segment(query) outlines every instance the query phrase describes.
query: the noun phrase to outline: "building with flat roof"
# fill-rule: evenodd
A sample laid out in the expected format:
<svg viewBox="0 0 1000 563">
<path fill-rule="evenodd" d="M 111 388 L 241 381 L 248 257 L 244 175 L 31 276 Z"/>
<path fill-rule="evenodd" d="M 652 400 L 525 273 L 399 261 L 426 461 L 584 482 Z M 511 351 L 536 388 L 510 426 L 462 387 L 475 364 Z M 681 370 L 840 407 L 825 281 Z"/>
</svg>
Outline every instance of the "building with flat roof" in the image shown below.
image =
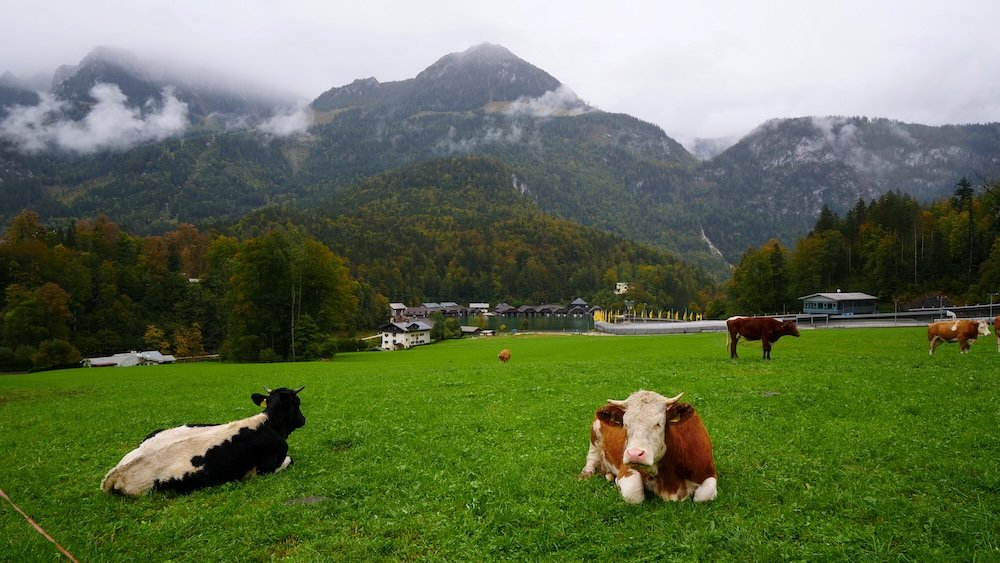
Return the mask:
<svg viewBox="0 0 1000 563">
<path fill-rule="evenodd" d="M 810 314 L 848 315 L 859 314 L 871 314 L 876 312 L 877 297 L 861 292 L 838 292 L 829 293 L 815 293 L 799 298 L 803 303 L 803 313 Z"/>
</svg>

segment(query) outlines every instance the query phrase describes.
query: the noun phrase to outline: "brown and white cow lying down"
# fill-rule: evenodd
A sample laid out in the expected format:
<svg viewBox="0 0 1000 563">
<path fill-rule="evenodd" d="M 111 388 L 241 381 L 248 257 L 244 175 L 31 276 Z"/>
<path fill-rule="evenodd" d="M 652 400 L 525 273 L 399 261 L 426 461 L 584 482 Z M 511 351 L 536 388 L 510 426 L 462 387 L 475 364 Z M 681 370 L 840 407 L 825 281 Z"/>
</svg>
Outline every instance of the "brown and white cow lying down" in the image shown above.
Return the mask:
<svg viewBox="0 0 1000 563">
<path fill-rule="evenodd" d="M 104 491 L 136 496 L 151 490 L 162 490 L 182 493 L 284 469 L 291 464 L 286 440 L 292 431 L 305 425 L 305 419 L 301 412 L 298 394 L 303 388 L 293 390 L 282 388 L 271 391 L 265 388 L 269 395 L 251 394 L 251 400 L 265 408 L 263 412 L 245 419 L 219 425 L 189 425 L 153 432 L 135 449 L 124 456 L 117 466 L 108 472 L 100 485 Z"/>
<path fill-rule="evenodd" d="M 691 405 L 677 402 L 683 393 L 670 399 L 651 391 L 641 390 L 631 394 L 625 401 L 609 400 L 606 405 L 597 410 L 591 428 L 591 439 L 586 464 L 579 475 L 579 479 L 589 478 L 596 472 L 604 475 L 609 481 L 614 479 L 625 501 L 631 504 L 642 503 L 647 490 L 666 500 L 677 501 L 693 497 L 695 502 L 712 501 L 717 495 L 717 475 L 713 461 L 711 440 L 701 419 Z"/>
<path fill-rule="evenodd" d="M 971 346 L 979 336 L 990 336 L 989 327 L 987 321 L 977 321 L 965 319 L 932 322 L 928 327 L 929 354 L 933 355 L 936 348 L 941 342 L 953 343 L 957 341 L 960 345 L 960 353 L 967 353 Z"/>
<path fill-rule="evenodd" d="M 764 359 L 770 360 L 772 344 L 782 336 L 788 335 L 796 337 L 800 336 L 799 332 L 794 321 L 790 320 L 784 321 L 770 317 L 751 317 L 735 316 L 727 319 L 727 346 L 730 350 L 732 358 L 737 358 L 737 344 L 741 336 L 750 341 L 761 340 Z"/>
</svg>

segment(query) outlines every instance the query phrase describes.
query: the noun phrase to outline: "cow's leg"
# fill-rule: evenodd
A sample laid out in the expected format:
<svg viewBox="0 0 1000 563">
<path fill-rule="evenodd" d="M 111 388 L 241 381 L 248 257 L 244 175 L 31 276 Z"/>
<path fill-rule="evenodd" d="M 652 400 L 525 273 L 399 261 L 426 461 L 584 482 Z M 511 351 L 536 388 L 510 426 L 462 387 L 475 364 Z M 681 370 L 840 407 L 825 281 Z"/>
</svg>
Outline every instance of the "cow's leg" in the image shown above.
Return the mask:
<svg viewBox="0 0 1000 563">
<path fill-rule="evenodd" d="M 763 358 L 767 360 L 771 359 L 770 355 L 771 349 L 771 342 L 766 338 L 762 338 Z"/>
<path fill-rule="evenodd" d="M 620 471 L 616 483 L 625 502 L 631 504 L 638 504 L 642 502 L 645 497 L 643 480 L 639 472 L 627 468 Z"/>
<path fill-rule="evenodd" d="M 599 465 L 602 461 L 603 454 L 602 449 L 596 442 L 596 440 L 591 440 L 585 464 L 578 477 L 580 479 L 585 479 L 591 477 L 594 473 Z M 599 421 L 595 420 L 594 424 L 593 433 L 599 432 Z"/>
<path fill-rule="evenodd" d="M 740 333 L 736 333 L 734 336 L 731 332 L 731 343 L 730 341 L 731 348 L 731 359 L 735 359 L 738 358 L 737 349 L 737 344 L 740 337 Z"/>
<path fill-rule="evenodd" d="M 933 355 L 937 345 L 938 336 L 933 336 L 930 341 L 929 346 L 929 355 Z"/>
<path fill-rule="evenodd" d="M 275 472 L 281 471 L 285 469 L 290 466 L 293 462 L 292 458 L 291 457 L 286 455 L 283 461 L 277 469 L 275 469 Z"/>
<path fill-rule="evenodd" d="M 265 474 L 280 471 L 292 464 L 292 459 L 287 455 L 288 449 L 287 444 L 283 442 L 279 442 L 268 446 L 266 450 L 261 453 L 255 466 L 257 474 Z"/>
<path fill-rule="evenodd" d="M 696 490 L 693 497 L 695 502 L 704 502 L 714 500 L 717 494 L 717 479 L 714 477 L 709 477 L 700 484 Z"/>
<path fill-rule="evenodd" d="M 968 340 L 964 338 L 959 339 L 960 349 L 960 354 L 964 354 L 968 352 L 972 342 L 975 340 Z"/>
</svg>

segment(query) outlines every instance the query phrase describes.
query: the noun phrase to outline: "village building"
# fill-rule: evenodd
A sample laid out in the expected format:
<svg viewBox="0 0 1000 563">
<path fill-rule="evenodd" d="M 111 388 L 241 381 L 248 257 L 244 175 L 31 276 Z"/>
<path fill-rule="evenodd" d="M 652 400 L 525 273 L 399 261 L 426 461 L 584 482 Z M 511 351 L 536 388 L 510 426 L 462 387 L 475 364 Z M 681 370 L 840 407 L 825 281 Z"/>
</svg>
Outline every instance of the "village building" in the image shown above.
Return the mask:
<svg viewBox="0 0 1000 563">
<path fill-rule="evenodd" d="M 848 315 L 861 314 L 872 314 L 876 312 L 877 297 L 862 292 L 842 292 L 838 291 L 834 293 L 815 293 L 799 298 L 803 303 L 803 313 L 810 314 Z"/>
<path fill-rule="evenodd" d="M 80 361 L 83 367 L 129 367 L 141 365 L 156 365 L 173 363 L 177 360 L 173 355 L 163 354 L 158 351 L 145 351 L 141 352 L 131 351 L 130 352 L 115 354 L 111 356 L 103 357 L 86 358 Z"/>
<path fill-rule="evenodd" d="M 400 322 L 405 319 L 406 315 L 407 307 L 402 303 L 390 303 L 391 317 L 392 321 Z"/>
<path fill-rule="evenodd" d="M 405 322 L 393 322 L 387 323 L 380 328 L 381 336 L 381 349 L 388 350 L 407 349 L 418 345 L 429 344 L 431 340 L 431 334 L 432 324 L 424 321 L 409 321 Z"/>
</svg>

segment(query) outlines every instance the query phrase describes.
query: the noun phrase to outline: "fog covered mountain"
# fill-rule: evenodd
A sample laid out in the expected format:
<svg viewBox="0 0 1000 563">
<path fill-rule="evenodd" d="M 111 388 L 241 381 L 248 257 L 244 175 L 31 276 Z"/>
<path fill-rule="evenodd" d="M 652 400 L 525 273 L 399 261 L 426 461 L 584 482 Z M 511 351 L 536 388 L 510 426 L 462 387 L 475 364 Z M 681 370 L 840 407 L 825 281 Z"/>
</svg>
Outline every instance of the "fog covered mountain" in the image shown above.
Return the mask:
<svg viewBox="0 0 1000 563">
<path fill-rule="evenodd" d="M 809 230 L 823 204 L 842 214 L 860 199 L 868 201 L 894 189 L 909 194 L 924 202 L 950 196 L 962 176 L 977 181 L 1000 179 L 1000 123 L 932 127 L 880 118 L 850 117 L 805 117 L 773 120 L 760 126 L 724 152 L 704 164 L 698 172 L 699 180 L 717 203 L 712 205 L 726 221 L 706 228 L 709 237 L 723 248 L 737 251 L 749 244 L 758 244 L 768 237 L 776 237 L 789 244 Z M 737 214 L 724 203 L 728 202 L 739 202 Z"/>
<path fill-rule="evenodd" d="M 25 206 L 39 208 L 44 218 L 57 221 L 104 212 L 137 232 L 160 232 L 182 222 L 219 225 L 237 220 L 252 210 L 270 206 L 311 207 L 345 195 L 366 178 L 420 162 L 482 154 L 507 163 L 513 172 L 509 183 L 546 213 L 669 250 L 721 277 L 747 247 L 778 236 L 788 245 L 811 228 L 823 204 L 839 212 L 888 190 L 901 190 L 926 200 L 949 195 L 960 176 L 1000 177 L 1000 124 L 933 127 L 857 117 L 809 117 L 768 121 L 739 141 L 723 140 L 693 145 L 694 155 L 656 126 L 628 115 L 607 113 L 586 104 L 565 84 L 498 45 L 485 44 L 443 57 L 412 78 L 388 83 L 367 77 L 326 91 L 305 107 L 288 98 L 141 61 L 125 52 L 98 48 L 77 64 L 59 69 L 48 91 L 37 92 L 12 75 L 0 77 L 0 212 L 4 221 Z"/>
</svg>

